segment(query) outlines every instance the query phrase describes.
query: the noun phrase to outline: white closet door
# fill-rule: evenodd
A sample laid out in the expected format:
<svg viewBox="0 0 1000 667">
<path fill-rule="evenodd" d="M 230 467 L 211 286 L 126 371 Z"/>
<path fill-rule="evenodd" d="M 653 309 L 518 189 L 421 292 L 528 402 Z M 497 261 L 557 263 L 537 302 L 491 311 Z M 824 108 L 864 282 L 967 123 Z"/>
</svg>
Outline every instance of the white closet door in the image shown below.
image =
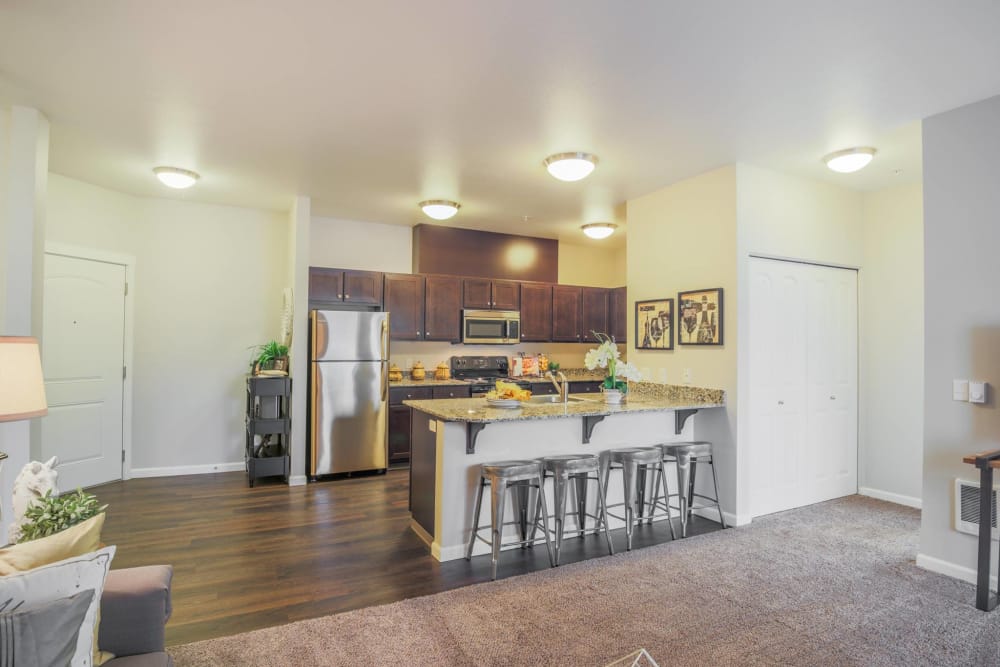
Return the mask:
<svg viewBox="0 0 1000 667">
<path fill-rule="evenodd" d="M 758 516 L 855 493 L 857 481 L 857 272 L 796 263 L 752 258 L 750 265 L 749 332 L 749 433 L 751 514 Z"/>
<path fill-rule="evenodd" d="M 797 506 L 801 483 L 800 470 L 804 453 L 801 447 L 806 429 L 806 318 L 800 308 L 805 299 L 805 287 L 795 265 L 779 262 L 754 262 L 751 273 L 750 344 L 750 442 L 754 514 L 766 514 Z"/>
</svg>

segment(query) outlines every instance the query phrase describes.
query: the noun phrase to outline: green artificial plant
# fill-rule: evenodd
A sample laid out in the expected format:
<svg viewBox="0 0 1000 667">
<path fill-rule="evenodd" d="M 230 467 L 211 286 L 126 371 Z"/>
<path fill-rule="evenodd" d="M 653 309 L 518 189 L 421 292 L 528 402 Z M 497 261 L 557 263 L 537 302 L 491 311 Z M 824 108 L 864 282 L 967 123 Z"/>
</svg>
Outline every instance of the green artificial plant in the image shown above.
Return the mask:
<svg viewBox="0 0 1000 667">
<path fill-rule="evenodd" d="M 255 365 L 261 368 L 265 368 L 272 367 L 275 361 L 287 357 L 289 350 L 288 346 L 280 344 L 273 340 L 265 344 L 257 346 L 255 348 L 257 355 L 251 362 L 251 368 Z"/>
<path fill-rule="evenodd" d="M 96 496 L 84 492 L 80 488 L 76 492 L 53 496 L 51 490 L 28 506 L 24 516 L 25 522 L 21 527 L 18 542 L 25 542 L 54 534 L 87 520 L 105 511 L 108 505 L 100 505 Z"/>
</svg>

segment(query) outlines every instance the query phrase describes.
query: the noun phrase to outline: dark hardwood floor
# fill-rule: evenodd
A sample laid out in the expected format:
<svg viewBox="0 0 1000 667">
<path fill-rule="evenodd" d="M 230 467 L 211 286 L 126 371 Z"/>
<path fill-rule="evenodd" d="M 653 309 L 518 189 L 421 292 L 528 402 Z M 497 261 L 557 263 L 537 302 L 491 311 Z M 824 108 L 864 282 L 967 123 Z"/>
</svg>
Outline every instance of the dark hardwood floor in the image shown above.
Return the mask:
<svg viewBox="0 0 1000 667">
<path fill-rule="evenodd" d="M 407 470 L 392 470 L 384 475 L 331 481 L 290 488 L 279 481 L 261 480 L 250 490 L 243 472 L 132 480 L 92 488 L 102 502 L 111 504 L 102 537 L 105 543 L 118 545 L 113 568 L 163 563 L 174 565 L 173 616 L 167 627 L 167 644 L 174 645 L 425 595 L 489 580 L 489 557 L 438 563 L 409 528 Z M 501 557 L 500 577 L 508 577 L 549 567 L 544 548 L 507 551 Z M 607 555 L 602 539 L 596 536 L 565 540 L 562 560 L 563 564 Z M 639 526 L 633 544 L 637 548 L 671 540 L 667 525 Z M 693 534 L 719 529 L 717 523 L 695 517 L 688 531 Z M 624 549 L 624 533 L 614 530 L 615 549 Z"/>
</svg>

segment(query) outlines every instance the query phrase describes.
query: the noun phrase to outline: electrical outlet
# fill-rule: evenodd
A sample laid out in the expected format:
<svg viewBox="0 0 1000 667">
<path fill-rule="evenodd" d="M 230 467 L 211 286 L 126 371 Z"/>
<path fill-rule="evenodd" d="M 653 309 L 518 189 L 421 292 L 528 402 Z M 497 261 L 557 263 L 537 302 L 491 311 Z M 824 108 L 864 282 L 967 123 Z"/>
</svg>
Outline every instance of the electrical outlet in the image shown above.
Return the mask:
<svg viewBox="0 0 1000 667">
<path fill-rule="evenodd" d="M 692 371 L 689 367 L 683 370 L 683 380 L 684 384 L 691 384 L 692 380 Z"/>
<path fill-rule="evenodd" d="M 969 402 L 980 404 L 986 403 L 987 383 L 979 381 L 970 381 L 969 386 Z"/>
</svg>

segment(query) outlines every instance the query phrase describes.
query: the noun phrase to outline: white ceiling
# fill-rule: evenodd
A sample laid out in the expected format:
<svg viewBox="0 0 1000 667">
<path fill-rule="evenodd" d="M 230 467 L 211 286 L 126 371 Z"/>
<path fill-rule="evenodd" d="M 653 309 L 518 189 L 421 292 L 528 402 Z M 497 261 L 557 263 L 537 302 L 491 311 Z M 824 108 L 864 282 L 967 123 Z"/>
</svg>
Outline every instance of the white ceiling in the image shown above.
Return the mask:
<svg viewBox="0 0 1000 667">
<path fill-rule="evenodd" d="M 310 194 L 316 215 L 403 224 L 426 221 L 415 206 L 423 198 L 453 198 L 464 204 L 452 225 L 580 240 L 580 223 L 623 216 L 621 202 L 735 160 L 753 162 L 862 190 L 920 177 L 919 118 L 1000 93 L 1000 4 L 994 0 L 947 2 L 924 0 L 738 1 L 446 0 L 255 1 L 3 0 L 0 4 L 0 101 L 38 106 L 52 121 L 50 166 L 54 171 L 130 193 L 285 210 L 294 194 Z M 602 161 L 592 177 L 575 184 L 557 182 L 540 164 L 546 154 L 571 150 L 594 151 Z M 853 176 L 829 174 L 818 160 L 827 151 L 870 143 L 881 150 L 871 167 Z M 196 169 L 203 177 L 198 187 L 183 193 L 168 192 L 153 179 L 151 168 L 161 163 Z"/>
</svg>

